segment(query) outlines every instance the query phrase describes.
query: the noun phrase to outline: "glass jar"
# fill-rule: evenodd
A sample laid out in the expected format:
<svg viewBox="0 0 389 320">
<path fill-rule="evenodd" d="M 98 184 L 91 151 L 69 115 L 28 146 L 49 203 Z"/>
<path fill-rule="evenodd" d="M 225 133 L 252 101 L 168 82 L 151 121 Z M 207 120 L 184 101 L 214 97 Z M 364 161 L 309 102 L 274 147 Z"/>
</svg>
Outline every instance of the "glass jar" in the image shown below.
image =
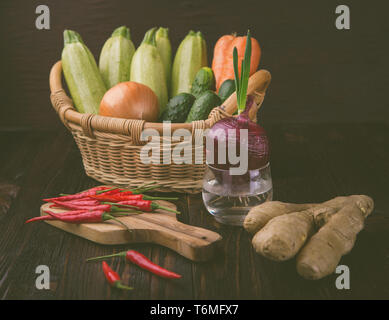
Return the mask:
<svg viewBox="0 0 389 320">
<path fill-rule="evenodd" d="M 223 224 L 242 226 L 245 218 L 248 212 L 251 208 L 264 202 L 272 200 L 273 192 L 270 163 L 259 169 L 250 170 L 242 175 L 231 175 L 229 170 L 223 170 L 207 165 L 203 180 L 203 188 L 202 195 L 205 206 L 210 213 L 214 216 L 217 221 Z"/>
</svg>

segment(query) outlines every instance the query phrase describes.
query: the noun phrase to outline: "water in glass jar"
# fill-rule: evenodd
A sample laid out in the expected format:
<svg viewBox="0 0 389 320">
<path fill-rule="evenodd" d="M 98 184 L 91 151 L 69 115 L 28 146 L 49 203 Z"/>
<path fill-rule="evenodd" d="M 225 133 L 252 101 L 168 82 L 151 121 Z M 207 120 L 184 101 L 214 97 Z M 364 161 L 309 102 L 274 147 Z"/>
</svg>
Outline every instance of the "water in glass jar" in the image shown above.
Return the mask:
<svg viewBox="0 0 389 320">
<path fill-rule="evenodd" d="M 269 164 L 265 167 L 257 170 L 251 170 L 246 177 L 231 177 L 227 170 L 218 170 L 207 168 L 203 182 L 203 191 L 202 195 L 205 206 L 209 212 L 213 215 L 218 222 L 225 224 L 241 226 L 248 212 L 251 208 L 267 201 L 271 201 L 273 194 L 272 182 Z"/>
</svg>

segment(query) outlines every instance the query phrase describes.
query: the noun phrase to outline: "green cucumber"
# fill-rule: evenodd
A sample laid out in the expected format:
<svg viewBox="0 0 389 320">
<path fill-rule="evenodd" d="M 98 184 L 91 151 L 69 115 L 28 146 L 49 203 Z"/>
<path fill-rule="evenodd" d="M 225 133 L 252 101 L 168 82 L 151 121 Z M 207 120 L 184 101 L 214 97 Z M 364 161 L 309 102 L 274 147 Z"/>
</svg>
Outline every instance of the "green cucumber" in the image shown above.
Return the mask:
<svg viewBox="0 0 389 320">
<path fill-rule="evenodd" d="M 102 98 L 106 92 L 106 88 L 93 55 L 83 42 L 81 37 L 77 32 L 69 30 L 64 30 L 64 47 L 62 53 L 62 67 L 65 79 L 71 96 L 76 109 L 81 113 L 86 113 L 97 114 L 99 110 L 99 106 Z"/>
<path fill-rule="evenodd" d="M 175 96 L 182 92 L 190 93 L 192 84 L 198 71 L 203 67 L 207 66 L 207 54 L 205 41 L 200 31 L 196 33 L 191 30 L 178 47 L 177 52 L 174 59 L 172 71 L 171 92 L 171 96 Z"/>
<path fill-rule="evenodd" d="M 208 67 L 203 67 L 198 71 L 194 80 L 191 88 L 191 92 L 196 98 L 198 97 L 204 92 L 208 90 L 215 90 L 215 78 L 212 69 Z"/>
<path fill-rule="evenodd" d="M 156 28 L 153 28 L 146 32 L 143 41 L 134 54 L 131 66 L 131 72 L 130 79 L 133 81 L 144 84 L 154 91 L 158 98 L 159 104 L 159 115 L 162 114 L 166 107 L 168 96 L 166 80 L 163 62 L 157 48 L 155 37 Z"/>
<path fill-rule="evenodd" d="M 168 103 L 167 102 L 167 107 L 161 118 L 162 121 L 170 121 L 173 123 L 184 123 L 190 110 L 196 98 L 191 94 L 187 93 L 181 93 L 176 96 L 170 99 Z"/>
<path fill-rule="evenodd" d="M 104 83 L 108 89 L 121 82 L 130 81 L 131 62 L 135 51 L 134 45 L 131 40 L 129 28 L 123 26 L 114 30 L 111 37 L 105 42 L 100 55 L 99 63 L 99 67 Z"/>
<path fill-rule="evenodd" d="M 219 89 L 219 91 L 218 93 L 223 103 L 227 98 L 229 98 L 231 94 L 235 92 L 235 81 L 231 79 L 226 79 L 222 84 Z"/>
<path fill-rule="evenodd" d="M 166 82 L 169 87 L 170 85 L 171 79 L 172 57 L 172 52 L 171 43 L 168 34 L 168 28 L 165 28 L 161 27 L 157 30 L 156 35 L 156 42 L 157 48 L 160 54 L 165 70 Z M 168 91 L 169 93 L 169 89 L 168 87 Z"/>
<path fill-rule="evenodd" d="M 221 105 L 221 100 L 219 96 L 214 92 L 210 90 L 207 90 L 195 100 L 186 120 L 186 122 L 191 122 L 197 120 L 205 120 L 207 119 L 209 114 L 214 107 Z"/>
</svg>

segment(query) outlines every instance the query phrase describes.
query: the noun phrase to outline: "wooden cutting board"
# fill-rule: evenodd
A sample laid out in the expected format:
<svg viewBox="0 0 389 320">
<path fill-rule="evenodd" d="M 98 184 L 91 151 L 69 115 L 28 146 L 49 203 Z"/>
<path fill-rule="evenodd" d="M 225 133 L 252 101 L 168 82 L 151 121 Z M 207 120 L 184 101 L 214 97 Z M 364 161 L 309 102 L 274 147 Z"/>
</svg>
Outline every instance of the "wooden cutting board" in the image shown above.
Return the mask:
<svg viewBox="0 0 389 320">
<path fill-rule="evenodd" d="M 222 238 L 218 233 L 202 228 L 191 226 L 177 221 L 176 214 L 162 210 L 157 210 L 153 213 L 146 213 L 138 214 L 126 217 L 118 217 L 118 219 L 128 226 L 132 231 L 131 233 L 115 221 L 109 220 L 103 223 L 72 224 L 58 221 L 45 221 L 50 225 L 92 241 L 100 244 L 109 245 L 114 245 L 136 243 L 155 243 L 169 248 L 189 259 L 196 261 L 204 261 L 210 259 L 213 255 L 217 245 Z M 48 208 L 53 203 L 47 203 L 41 206 L 41 215 L 45 215 L 44 210 L 50 210 L 57 213 L 67 211 L 62 209 Z M 171 208 L 176 209 L 175 205 L 167 201 L 157 200 L 158 204 Z"/>
</svg>

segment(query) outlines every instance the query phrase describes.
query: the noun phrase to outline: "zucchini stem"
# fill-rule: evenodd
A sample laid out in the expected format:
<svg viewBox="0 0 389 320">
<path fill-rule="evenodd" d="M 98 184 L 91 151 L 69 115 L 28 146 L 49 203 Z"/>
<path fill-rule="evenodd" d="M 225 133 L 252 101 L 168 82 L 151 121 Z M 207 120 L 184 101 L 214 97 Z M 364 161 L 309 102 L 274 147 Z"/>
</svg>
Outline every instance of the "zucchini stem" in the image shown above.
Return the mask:
<svg viewBox="0 0 389 320">
<path fill-rule="evenodd" d="M 156 33 L 156 36 L 166 38 L 168 38 L 168 35 L 169 29 L 167 28 L 160 27 Z"/>
<path fill-rule="evenodd" d="M 155 36 L 156 32 L 156 27 L 154 27 L 147 31 L 142 42 L 142 44 L 146 43 L 151 45 L 156 46 L 156 40 Z"/>
<path fill-rule="evenodd" d="M 112 37 L 118 36 L 122 36 L 127 39 L 131 40 L 130 33 L 130 32 L 129 28 L 125 26 L 122 26 L 115 29 L 112 34 Z"/>
<path fill-rule="evenodd" d="M 72 43 L 80 42 L 83 43 L 82 39 L 79 33 L 76 32 L 71 30 L 64 30 L 64 45 Z"/>
</svg>

